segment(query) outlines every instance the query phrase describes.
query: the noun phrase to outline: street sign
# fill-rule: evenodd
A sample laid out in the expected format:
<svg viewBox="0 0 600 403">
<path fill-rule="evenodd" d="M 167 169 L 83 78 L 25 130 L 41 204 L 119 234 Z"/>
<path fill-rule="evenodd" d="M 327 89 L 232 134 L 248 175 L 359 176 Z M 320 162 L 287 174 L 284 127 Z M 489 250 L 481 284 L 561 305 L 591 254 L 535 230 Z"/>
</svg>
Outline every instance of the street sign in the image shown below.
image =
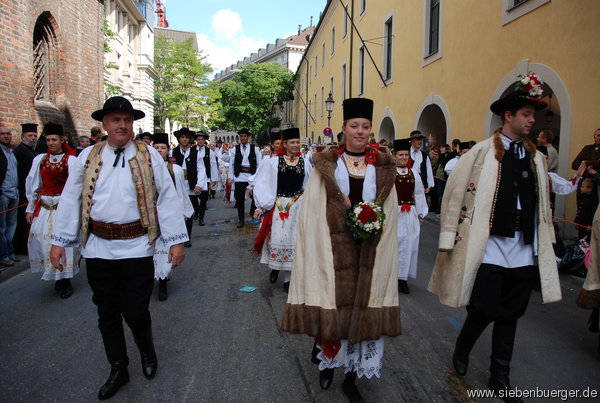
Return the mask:
<svg viewBox="0 0 600 403">
<path fill-rule="evenodd" d="M 309 145 L 309 138 L 305 136 L 301 136 L 301 144 L 304 145 Z"/>
<path fill-rule="evenodd" d="M 331 128 L 325 128 L 323 131 L 324 136 L 325 136 L 329 137 L 333 135 L 333 132 Z"/>
</svg>

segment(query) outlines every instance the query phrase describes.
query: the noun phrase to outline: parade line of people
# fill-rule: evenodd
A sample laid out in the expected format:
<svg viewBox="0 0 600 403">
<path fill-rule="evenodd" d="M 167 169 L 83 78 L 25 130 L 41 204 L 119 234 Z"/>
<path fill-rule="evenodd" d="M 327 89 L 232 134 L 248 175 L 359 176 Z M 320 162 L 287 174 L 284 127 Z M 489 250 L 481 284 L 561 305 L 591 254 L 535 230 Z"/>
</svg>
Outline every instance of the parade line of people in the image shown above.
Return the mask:
<svg viewBox="0 0 600 403">
<path fill-rule="evenodd" d="M 134 140 L 133 122 L 145 116 L 124 97 L 111 97 L 91 116 L 102 124 L 75 149 L 69 147 L 62 125 L 50 121 L 43 126 L 44 151 L 36 154 L 37 124 L 23 124 L 21 144 L 13 151 L 10 147 L 12 131 L 0 125 L 0 266 L 14 265 L 15 253 L 28 253 L 31 270 L 54 282 L 54 288 L 64 300 L 74 294 L 70 279 L 79 272 L 80 256 L 85 259 L 87 278 L 98 313 L 98 324 L 111 374 L 98 391 L 99 400 L 109 399 L 129 380 L 129 361 L 122 319 L 130 328 L 139 351 L 143 376 L 152 380 L 158 369 L 149 305 L 154 283 L 158 279 L 158 300 L 166 301 L 171 270 L 181 264 L 191 243 L 193 225 L 205 226 L 207 202 L 222 191 L 228 204 L 235 203 L 239 228 L 244 227 L 247 218 L 260 225 L 251 252 L 269 269 L 264 272 L 272 284 L 280 280 L 287 295 L 280 329 L 313 338 L 313 350 L 305 356 L 318 366 L 320 388 L 330 388 L 335 369 L 345 372 L 342 390 L 350 402 L 364 401 L 355 379 L 381 377 L 385 337 L 401 336 L 399 293 L 410 294 L 408 278 L 416 278 L 421 223 L 431 210 L 440 212 L 439 250 L 428 287 L 445 306 L 466 307 L 467 315 L 457 339 L 451 361 L 457 376 L 467 376 L 471 349 L 488 325 L 493 324 L 488 386 L 508 402 L 522 401 L 506 392 L 513 389 L 509 378 L 518 319 L 526 312 L 532 290 L 539 290 L 544 304 L 561 300 L 556 248 L 558 236 L 553 225 L 551 194 L 579 194 L 581 210 L 577 212 L 590 250 L 587 277 L 576 303 L 598 315 L 600 304 L 599 217 L 597 195 L 600 148 L 600 128 L 595 135 L 595 142 L 576 165 L 577 174 L 568 180 L 548 170 L 555 156 L 548 145 L 552 133 L 540 133 L 537 146 L 530 140 L 537 110 L 545 108 L 541 80 L 534 73 L 520 78 L 514 90 L 489 106 L 503 124 L 481 143 L 461 142 L 423 151 L 424 136 L 417 130 L 390 145 L 370 144 L 374 102 L 364 97 L 343 100 L 343 120 L 337 146 L 302 153 L 300 129 L 291 128 L 271 133 L 270 144 L 262 149 L 253 144 L 250 129 L 239 129 L 239 144 L 209 143 L 209 134 L 183 127 L 174 133 L 179 144 L 171 149 L 168 133 L 144 134 Z M 250 200 L 250 212 L 245 211 L 246 199 Z M 17 209 L 24 197 L 28 202 Z"/>
</svg>

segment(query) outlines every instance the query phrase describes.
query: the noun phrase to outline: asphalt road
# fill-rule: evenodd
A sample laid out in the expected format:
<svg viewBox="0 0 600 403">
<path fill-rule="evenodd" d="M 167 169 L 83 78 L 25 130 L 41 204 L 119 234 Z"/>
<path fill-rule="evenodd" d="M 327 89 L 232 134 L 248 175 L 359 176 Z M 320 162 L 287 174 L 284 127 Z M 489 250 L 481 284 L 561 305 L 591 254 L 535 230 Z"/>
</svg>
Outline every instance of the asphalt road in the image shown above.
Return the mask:
<svg viewBox="0 0 600 403">
<path fill-rule="evenodd" d="M 310 362 L 311 337 L 283 333 L 278 326 L 286 299 L 281 282 L 271 285 L 268 281 L 268 269 L 248 254 L 258 228 L 249 224 L 243 229 L 235 229 L 236 210 L 217 199 L 210 201 L 204 227 L 193 226 L 193 248 L 186 249 L 186 262 L 176 270 L 169 284 L 169 300 L 158 303 L 155 290 L 150 306 L 159 365 L 156 378 L 148 381 L 142 376 L 138 352 L 127 330 L 131 380 L 111 401 L 128 402 L 346 402 L 341 387 L 343 372 L 337 369 L 332 387 L 324 392 L 319 388 L 317 367 Z M 93 402 L 109 371 L 97 325 L 97 318 L 83 266 L 81 272 L 73 279 L 74 296 L 62 301 L 53 290 L 53 283 L 41 281 L 38 274 L 22 271 L 0 282 L 0 402 Z M 443 307 L 426 288 L 436 254 L 438 227 L 436 217 L 430 215 L 423 224 L 418 279 L 409 281 L 411 295 L 400 295 L 403 336 L 386 339 L 384 365 L 381 379 L 358 379 L 358 385 L 367 402 L 446 402 L 477 401 L 466 396 L 469 389 L 486 389 L 492 328 L 486 330 L 472 352 L 469 371 L 464 379 L 453 374 L 450 360 L 454 343 L 466 310 Z M 542 306 L 538 292 L 533 294 L 527 314 L 519 322 L 511 375 L 512 384 L 522 389 L 567 390 L 600 389 L 600 356 L 597 352 L 598 336 L 587 331 L 586 323 L 589 313 L 576 307 L 574 299 L 584 280 L 564 274 L 561 278 L 563 302 Z M 255 291 L 247 293 L 239 291 L 245 285 L 256 287 Z"/>
</svg>

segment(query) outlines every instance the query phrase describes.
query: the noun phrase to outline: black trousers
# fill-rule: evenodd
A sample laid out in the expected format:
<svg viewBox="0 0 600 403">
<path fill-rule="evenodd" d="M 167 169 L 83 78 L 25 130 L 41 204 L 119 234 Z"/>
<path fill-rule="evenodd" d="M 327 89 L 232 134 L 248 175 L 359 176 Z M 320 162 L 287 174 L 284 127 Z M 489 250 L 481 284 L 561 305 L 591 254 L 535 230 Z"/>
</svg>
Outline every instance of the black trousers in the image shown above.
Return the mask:
<svg viewBox="0 0 600 403">
<path fill-rule="evenodd" d="M 92 302 L 97 306 L 98 317 L 98 324 L 104 343 L 106 355 L 110 364 L 119 361 L 128 361 L 122 320 L 124 319 L 134 335 L 146 332 L 151 326 L 151 316 L 148 308 L 154 282 L 154 268 L 152 256 L 148 257 L 114 260 L 95 258 L 86 260 L 88 282 L 93 292 Z"/>
<path fill-rule="evenodd" d="M 516 268 L 506 268 L 490 264 L 482 264 L 477 273 L 469 305 L 467 307 L 468 314 L 463 331 L 479 335 L 490 323 L 494 322 L 492 341 L 492 351 L 490 372 L 495 373 L 508 373 L 513 350 L 517 321 L 526 311 L 533 287 L 537 279 L 538 266 L 527 266 Z"/>
<path fill-rule="evenodd" d="M 244 218 L 245 198 L 246 190 L 248 186 L 248 182 L 234 182 L 234 196 L 236 201 L 235 205 L 238 211 L 238 218 L 240 222 L 243 222 Z M 252 198 L 249 215 L 253 217 L 256 207 L 253 198 Z"/>
<path fill-rule="evenodd" d="M 191 236 L 194 218 L 193 214 L 191 217 L 185 219 L 186 228 L 187 230 L 188 236 L 191 242 Z M 188 195 L 193 207 L 195 213 L 199 211 L 198 196 L 196 195 Z"/>
<path fill-rule="evenodd" d="M 202 191 L 199 196 L 198 194 L 199 206 L 198 211 L 200 220 L 201 219 L 203 221 L 207 206 L 207 201 L 209 197 L 209 192 L 208 190 L 206 191 Z"/>
</svg>

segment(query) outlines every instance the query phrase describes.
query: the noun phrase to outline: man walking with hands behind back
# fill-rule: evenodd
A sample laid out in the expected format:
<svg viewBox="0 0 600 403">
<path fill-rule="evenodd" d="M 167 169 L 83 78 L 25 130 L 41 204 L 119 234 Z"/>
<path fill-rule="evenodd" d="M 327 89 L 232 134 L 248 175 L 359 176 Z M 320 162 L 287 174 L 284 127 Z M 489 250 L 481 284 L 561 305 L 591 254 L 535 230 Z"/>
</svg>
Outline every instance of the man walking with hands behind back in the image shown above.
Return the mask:
<svg viewBox="0 0 600 403">
<path fill-rule="evenodd" d="M 65 257 L 65 246 L 72 246 L 81 240 L 81 253 L 86 259 L 88 281 L 93 291 L 93 301 L 98 311 L 98 324 L 111 370 L 109 378 L 99 391 L 98 396 L 100 400 L 108 399 L 129 381 L 128 358 L 122 322 L 123 318 L 131 329 L 140 352 L 143 375 L 149 379 L 154 377 L 157 369 L 157 359 L 153 343 L 150 312 L 148 308 L 154 280 L 153 256 L 156 239 L 161 236 L 169 250 L 169 258 L 174 268 L 183 262 L 184 254 L 183 242 L 189 240 L 181 211 L 172 207 L 180 204 L 173 182 L 162 158 L 155 149 L 141 142 L 133 141 L 133 121 L 144 117 L 144 112 L 134 109 L 128 99 L 118 96 L 107 99 L 102 109 L 94 112 L 91 117 L 101 122 L 108 135 L 108 139 L 83 150 L 74 166 L 69 168 L 69 174 L 56 215 L 50 254 L 52 264 L 61 270 Z"/>
</svg>

